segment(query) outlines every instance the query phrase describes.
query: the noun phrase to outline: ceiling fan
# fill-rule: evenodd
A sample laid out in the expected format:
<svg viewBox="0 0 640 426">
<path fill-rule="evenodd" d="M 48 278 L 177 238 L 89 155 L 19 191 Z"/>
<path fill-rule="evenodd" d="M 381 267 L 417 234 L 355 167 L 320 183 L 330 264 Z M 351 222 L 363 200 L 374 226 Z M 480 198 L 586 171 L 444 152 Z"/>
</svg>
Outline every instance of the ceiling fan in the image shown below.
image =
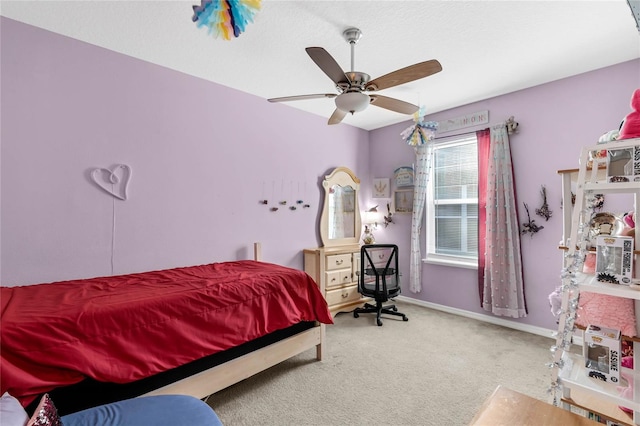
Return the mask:
<svg viewBox="0 0 640 426">
<path fill-rule="evenodd" d="M 281 102 L 322 98 L 335 98 L 336 109 L 329 119 L 328 124 L 338 124 L 343 120 L 347 113 L 353 113 L 365 110 L 369 104 L 403 114 L 414 114 L 419 107 L 410 103 L 381 95 L 369 93 L 403 84 L 429 76 L 442 70 L 441 64 L 436 60 L 425 61 L 392 72 L 372 80 L 368 74 L 362 72 L 354 71 L 354 55 L 355 45 L 363 35 L 358 28 L 347 28 L 342 34 L 351 47 L 351 71 L 345 73 L 332 56 L 324 49 L 320 47 L 309 47 L 305 49 L 309 56 L 318 66 L 336 85 L 337 93 L 315 94 L 281 97 L 268 99 L 269 102 Z"/>
</svg>

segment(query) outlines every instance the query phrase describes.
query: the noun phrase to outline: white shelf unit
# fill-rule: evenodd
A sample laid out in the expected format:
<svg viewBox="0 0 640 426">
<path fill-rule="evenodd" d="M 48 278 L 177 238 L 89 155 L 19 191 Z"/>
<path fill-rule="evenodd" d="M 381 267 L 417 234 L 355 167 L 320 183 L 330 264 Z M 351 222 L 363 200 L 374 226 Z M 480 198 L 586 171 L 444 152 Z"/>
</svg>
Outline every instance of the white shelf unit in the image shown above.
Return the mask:
<svg viewBox="0 0 640 426">
<path fill-rule="evenodd" d="M 617 387 L 629 385 L 624 379 L 619 383 L 607 383 L 588 376 L 583 356 L 571 351 L 571 340 L 575 330 L 573 326 L 579 293 L 583 291 L 633 299 L 635 304 L 637 327 L 640 333 L 640 292 L 624 285 L 598 282 L 594 274 L 583 273 L 577 268 L 583 264 L 575 259 L 583 259 L 587 251 L 587 235 L 591 212 L 585 204 L 591 194 L 628 194 L 633 200 L 634 211 L 638 212 L 640 197 L 640 182 L 609 182 L 606 173 L 606 159 L 594 160 L 592 165 L 588 166 L 590 152 L 600 150 L 634 148 L 640 146 L 640 138 L 583 147 L 578 169 L 558 171 L 562 175 L 563 219 L 563 235 L 559 245 L 564 251 L 562 294 L 562 310 L 558 323 L 558 334 L 553 357 L 552 388 L 561 393 L 561 398 L 556 397 L 555 401 L 568 409 L 572 405 L 592 412 L 607 420 L 621 424 L 640 425 L 640 349 L 639 337 L 632 339 L 634 351 L 634 370 L 622 368 L 621 373 L 631 378 L 634 391 L 632 399 L 621 397 Z M 640 258 L 637 239 L 634 254 L 634 276 L 640 278 Z M 633 416 L 621 411 L 620 406 L 633 410 Z M 575 206 L 571 203 L 575 187 Z"/>
</svg>

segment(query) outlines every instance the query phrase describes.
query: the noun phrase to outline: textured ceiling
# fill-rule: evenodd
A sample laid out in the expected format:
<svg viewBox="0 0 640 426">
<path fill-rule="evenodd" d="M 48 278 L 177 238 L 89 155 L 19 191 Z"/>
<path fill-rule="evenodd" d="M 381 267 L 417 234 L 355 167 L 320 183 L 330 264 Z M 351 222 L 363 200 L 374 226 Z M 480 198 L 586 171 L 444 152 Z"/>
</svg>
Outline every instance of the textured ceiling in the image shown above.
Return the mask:
<svg viewBox="0 0 640 426">
<path fill-rule="evenodd" d="M 444 70 L 438 74 L 377 93 L 424 106 L 428 114 L 630 60 L 640 57 L 640 35 L 626 0 L 568 1 L 284 1 L 263 0 L 261 9 L 240 37 L 228 41 L 213 38 L 192 22 L 192 6 L 200 1 L 0 1 L 0 13 L 4 16 L 199 77 L 264 98 L 314 93 L 335 93 L 334 85 L 306 54 L 305 47 L 318 46 L 325 48 L 347 72 L 350 68 L 350 48 L 341 33 L 348 27 L 359 27 L 364 34 L 355 48 L 355 70 L 365 72 L 373 78 L 421 61 L 438 58 Z M 369 106 L 365 111 L 347 116 L 342 123 L 369 130 L 407 120 L 408 116 Z M 270 108 L 298 108 L 328 118 L 335 108 L 332 98 L 269 104 Z"/>
</svg>

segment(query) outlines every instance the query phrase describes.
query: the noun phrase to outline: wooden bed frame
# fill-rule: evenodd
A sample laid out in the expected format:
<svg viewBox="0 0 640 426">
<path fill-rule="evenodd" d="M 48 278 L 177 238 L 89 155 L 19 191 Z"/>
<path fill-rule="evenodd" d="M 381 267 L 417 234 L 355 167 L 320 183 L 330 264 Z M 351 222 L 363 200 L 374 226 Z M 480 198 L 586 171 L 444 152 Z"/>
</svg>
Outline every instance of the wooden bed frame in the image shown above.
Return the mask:
<svg viewBox="0 0 640 426">
<path fill-rule="evenodd" d="M 317 321 L 315 326 L 288 338 L 276 342 L 262 348 L 191 376 L 154 390 L 143 395 L 183 394 L 193 396 L 202 399 L 208 396 L 254 375 L 290 358 L 314 347 L 316 348 L 316 359 L 320 361 L 324 358 L 325 325 Z M 254 243 L 254 260 L 262 260 L 260 243 Z"/>
</svg>

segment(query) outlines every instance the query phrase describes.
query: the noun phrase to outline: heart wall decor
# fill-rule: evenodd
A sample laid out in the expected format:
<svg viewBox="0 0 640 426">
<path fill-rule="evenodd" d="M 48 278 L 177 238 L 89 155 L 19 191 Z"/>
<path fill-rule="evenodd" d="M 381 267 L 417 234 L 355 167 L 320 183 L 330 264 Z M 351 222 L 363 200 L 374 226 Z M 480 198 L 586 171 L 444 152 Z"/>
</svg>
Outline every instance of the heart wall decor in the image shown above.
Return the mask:
<svg viewBox="0 0 640 426">
<path fill-rule="evenodd" d="M 112 196 L 122 200 L 126 200 L 128 195 L 127 192 L 132 173 L 130 166 L 123 164 L 117 164 L 110 169 L 106 168 L 96 168 L 91 171 L 91 178 L 97 186 Z"/>
</svg>

